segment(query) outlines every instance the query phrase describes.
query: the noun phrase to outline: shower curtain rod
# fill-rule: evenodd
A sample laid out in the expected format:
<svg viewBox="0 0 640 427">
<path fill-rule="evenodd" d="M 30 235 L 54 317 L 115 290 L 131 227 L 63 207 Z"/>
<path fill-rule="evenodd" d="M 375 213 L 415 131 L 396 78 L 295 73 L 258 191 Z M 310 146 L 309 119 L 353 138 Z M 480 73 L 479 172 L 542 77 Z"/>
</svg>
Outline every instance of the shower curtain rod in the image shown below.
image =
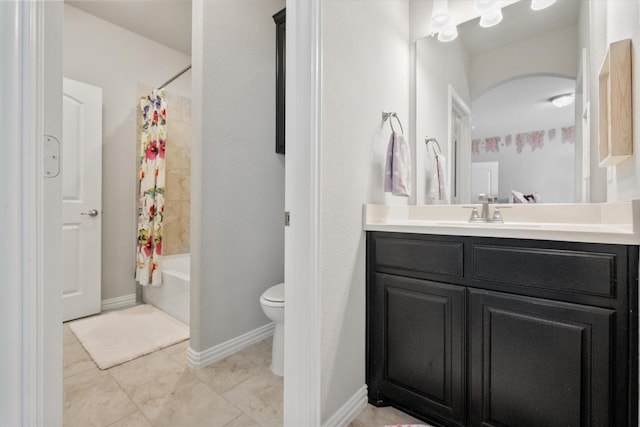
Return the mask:
<svg viewBox="0 0 640 427">
<path fill-rule="evenodd" d="M 192 65 L 189 65 L 178 73 L 172 77 L 167 81 L 163 84 L 158 87 L 158 89 L 162 89 L 175 80 L 183 74 L 192 68 Z"/>
</svg>

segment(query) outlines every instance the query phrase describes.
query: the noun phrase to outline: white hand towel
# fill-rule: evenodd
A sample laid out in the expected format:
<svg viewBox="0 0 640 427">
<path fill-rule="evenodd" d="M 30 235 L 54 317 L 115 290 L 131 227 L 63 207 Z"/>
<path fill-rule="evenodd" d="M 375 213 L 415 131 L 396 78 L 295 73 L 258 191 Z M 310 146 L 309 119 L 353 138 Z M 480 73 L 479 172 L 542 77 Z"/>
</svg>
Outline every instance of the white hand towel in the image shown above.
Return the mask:
<svg viewBox="0 0 640 427">
<path fill-rule="evenodd" d="M 387 152 L 385 173 L 384 192 L 390 192 L 394 195 L 408 197 L 411 195 L 411 159 L 410 148 L 403 135 L 392 131 Z"/>
<path fill-rule="evenodd" d="M 446 188 L 446 158 L 440 154 L 436 154 L 434 160 L 434 167 L 431 174 L 429 196 L 433 200 L 438 200 L 442 201 L 447 199 Z"/>
</svg>

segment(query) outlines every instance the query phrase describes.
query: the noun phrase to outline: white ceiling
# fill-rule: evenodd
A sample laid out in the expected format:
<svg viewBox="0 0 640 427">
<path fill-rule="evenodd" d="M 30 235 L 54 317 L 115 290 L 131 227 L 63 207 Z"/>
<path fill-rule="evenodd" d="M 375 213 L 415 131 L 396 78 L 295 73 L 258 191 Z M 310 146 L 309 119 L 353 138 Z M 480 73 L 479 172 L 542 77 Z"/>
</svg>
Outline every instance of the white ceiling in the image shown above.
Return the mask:
<svg viewBox="0 0 640 427">
<path fill-rule="evenodd" d="M 65 3 L 145 37 L 191 56 L 191 24 L 192 20 L 191 9 L 191 0 L 65 0 Z"/>
<path fill-rule="evenodd" d="M 458 26 L 460 42 L 465 46 L 470 55 L 489 50 L 508 44 L 512 44 L 541 34 L 578 24 L 579 11 L 582 0 L 561 0 L 546 9 L 535 11 L 531 10 L 529 1 L 520 1 L 503 8 L 503 21 L 491 28 L 483 28 L 479 26 L 479 18 L 468 21 Z"/>
<path fill-rule="evenodd" d="M 556 128 L 574 123 L 575 112 L 575 105 L 559 108 L 552 105 L 549 99 L 554 96 L 567 93 L 575 93 L 575 79 L 551 76 L 529 76 L 508 81 L 488 91 L 472 102 L 472 138 L 480 138 L 505 135 L 511 133 Z"/>
</svg>

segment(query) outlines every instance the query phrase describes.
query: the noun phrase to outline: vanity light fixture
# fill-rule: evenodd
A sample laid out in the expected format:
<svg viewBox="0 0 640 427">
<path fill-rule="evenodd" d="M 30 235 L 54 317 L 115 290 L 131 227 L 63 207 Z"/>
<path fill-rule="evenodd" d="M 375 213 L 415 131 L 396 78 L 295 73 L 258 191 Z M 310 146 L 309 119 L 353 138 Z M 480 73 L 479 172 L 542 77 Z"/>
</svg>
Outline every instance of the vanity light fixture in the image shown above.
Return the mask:
<svg viewBox="0 0 640 427">
<path fill-rule="evenodd" d="M 457 38 L 458 35 L 457 28 L 454 24 L 454 26 L 450 26 L 440 31 L 439 32 L 437 37 L 438 41 L 443 42 L 447 42 L 452 41 Z"/>
<path fill-rule="evenodd" d="M 565 107 L 570 105 L 574 102 L 575 96 L 575 94 L 571 93 L 567 93 L 559 95 L 550 98 L 549 101 L 556 107 L 560 108 Z"/>
<path fill-rule="evenodd" d="M 531 4 L 531 8 L 532 10 L 537 11 L 544 9 L 552 5 L 557 1 L 555 0 L 532 0 Z"/>
<path fill-rule="evenodd" d="M 450 18 L 448 4 L 448 0 L 434 0 L 432 12 L 431 17 L 431 26 L 433 30 L 437 30 L 445 28 L 449 24 Z"/>
<path fill-rule="evenodd" d="M 501 8 L 496 8 L 498 9 L 493 10 L 482 15 L 480 21 L 479 25 L 484 28 L 489 28 L 494 26 L 498 24 L 502 21 L 503 17 Z"/>
</svg>

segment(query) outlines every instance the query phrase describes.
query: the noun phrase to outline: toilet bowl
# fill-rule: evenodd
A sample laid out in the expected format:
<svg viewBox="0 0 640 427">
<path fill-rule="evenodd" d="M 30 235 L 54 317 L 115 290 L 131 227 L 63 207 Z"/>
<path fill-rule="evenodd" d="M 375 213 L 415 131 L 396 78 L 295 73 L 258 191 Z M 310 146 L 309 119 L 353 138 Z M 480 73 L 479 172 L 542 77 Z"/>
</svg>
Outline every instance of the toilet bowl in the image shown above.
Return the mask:
<svg viewBox="0 0 640 427">
<path fill-rule="evenodd" d="M 284 370 L 284 282 L 273 286 L 266 290 L 260 297 L 260 302 L 263 310 L 266 316 L 275 323 L 275 327 L 272 346 L 272 358 L 271 369 L 274 374 L 279 376 L 283 376 Z"/>
</svg>

